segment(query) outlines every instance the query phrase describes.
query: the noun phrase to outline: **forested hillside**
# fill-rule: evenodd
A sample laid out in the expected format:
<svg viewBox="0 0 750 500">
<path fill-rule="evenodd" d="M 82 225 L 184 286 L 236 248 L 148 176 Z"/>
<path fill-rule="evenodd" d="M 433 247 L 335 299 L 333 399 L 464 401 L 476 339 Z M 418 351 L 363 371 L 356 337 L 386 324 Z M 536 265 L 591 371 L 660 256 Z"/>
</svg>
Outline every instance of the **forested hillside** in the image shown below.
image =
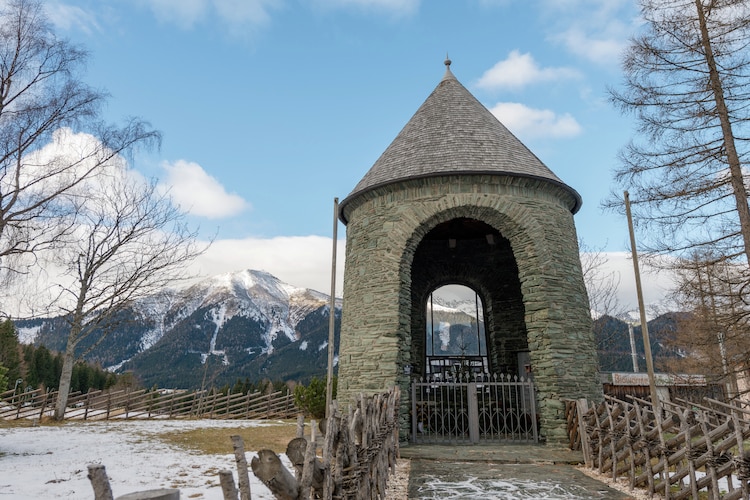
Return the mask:
<svg viewBox="0 0 750 500">
<path fill-rule="evenodd" d="M 58 388 L 63 360 L 60 353 L 52 351 L 43 345 L 20 344 L 15 326 L 11 320 L 5 320 L 0 325 L 0 373 L 0 393 L 10 390 L 22 390 L 42 388 Z M 119 376 L 105 370 L 101 366 L 84 362 L 79 362 L 74 365 L 71 390 L 85 392 L 91 389 L 106 389 L 117 384 Z"/>
</svg>

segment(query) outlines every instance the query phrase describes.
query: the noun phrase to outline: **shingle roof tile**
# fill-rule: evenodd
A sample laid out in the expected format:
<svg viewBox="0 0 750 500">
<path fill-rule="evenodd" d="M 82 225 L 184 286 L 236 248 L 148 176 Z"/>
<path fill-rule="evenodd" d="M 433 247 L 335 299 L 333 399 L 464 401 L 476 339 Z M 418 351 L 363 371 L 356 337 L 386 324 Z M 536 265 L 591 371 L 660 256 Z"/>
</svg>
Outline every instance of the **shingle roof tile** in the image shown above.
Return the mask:
<svg viewBox="0 0 750 500">
<path fill-rule="evenodd" d="M 572 211 L 577 212 L 582 200 L 577 192 L 565 184 L 519 140 L 457 80 L 450 70 L 450 62 L 446 61 L 446 73 L 441 81 L 385 151 L 342 203 L 341 208 L 358 196 L 377 187 L 410 179 L 440 175 L 473 174 L 505 175 L 536 178 L 549 181 L 569 191 L 576 201 Z"/>
</svg>

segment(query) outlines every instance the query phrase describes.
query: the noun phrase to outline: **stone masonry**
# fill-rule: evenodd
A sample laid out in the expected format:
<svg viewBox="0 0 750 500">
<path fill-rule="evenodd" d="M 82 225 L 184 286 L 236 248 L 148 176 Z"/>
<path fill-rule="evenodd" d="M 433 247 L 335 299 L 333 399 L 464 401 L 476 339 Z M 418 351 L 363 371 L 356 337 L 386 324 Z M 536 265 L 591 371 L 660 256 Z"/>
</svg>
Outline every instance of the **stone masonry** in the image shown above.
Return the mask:
<svg viewBox="0 0 750 500">
<path fill-rule="evenodd" d="M 412 334 L 411 266 L 414 253 L 423 236 L 438 223 L 459 217 L 468 217 L 488 223 L 509 240 L 516 260 L 524 303 L 528 345 L 537 386 L 543 435 L 550 441 L 563 441 L 567 439 L 562 398 L 599 398 L 601 394 L 595 358 L 591 353 L 594 342 L 572 215 L 550 192 L 544 197 L 534 182 L 517 178 L 496 182 L 478 177 L 474 181 L 432 178 L 379 189 L 350 209 L 347 244 L 342 331 L 339 361 L 339 401 L 351 400 L 356 393 L 383 391 L 397 383 L 408 396 L 411 376 L 403 370 L 405 366 L 419 366 L 422 360 L 413 358 L 413 345 L 423 340 L 423 329 Z M 409 407 L 405 400 L 404 421 Z"/>
</svg>

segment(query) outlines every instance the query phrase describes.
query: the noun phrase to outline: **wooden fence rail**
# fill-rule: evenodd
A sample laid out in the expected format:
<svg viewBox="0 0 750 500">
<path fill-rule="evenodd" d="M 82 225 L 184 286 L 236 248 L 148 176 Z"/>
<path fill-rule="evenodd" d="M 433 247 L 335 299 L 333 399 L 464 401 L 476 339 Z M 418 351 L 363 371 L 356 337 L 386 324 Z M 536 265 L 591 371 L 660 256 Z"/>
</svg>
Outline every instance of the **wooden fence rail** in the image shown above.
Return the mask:
<svg viewBox="0 0 750 500">
<path fill-rule="evenodd" d="M 128 390 L 108 391 L 92 390 L 86 393 L 70 393 L 65 413 L 65 419 L 84 420 L 175 418 L 183 417 L 233 419 L 294 418 L 300 410 L 295 406 L 293 395 L 280 392 L 264 394 L 258 392 L 245 394 L 224 394 L 212 391 L 162 391 Z M 8 420 L 23 419 L 39 419 L 53 415 L 57 399 L 57 391 L 46 391 L 40 389 L 21 393 L 10 391 L 0 394 L 0 419 Z"/>
<path fill-rule="evenodd" d="M 632 396 L 626 401 L 606 396 L 603 402 L 588 409 L 585 401 L 566 401 L 566 413 L 572 449 L 578 446 L 582 449 L 586 465 L 614 478 L 626 477 L 631 488 L 643 488 L 652 494 L 659 493 L 663 499 L 675 500 L 707 498 L 721 500 L 750 500 L 750 410 L 706 398 L 704 405 L 678 400 L 674 402 L 663 402 L 660 414 L 655 415 L 650 402 Z"/>
</svg>

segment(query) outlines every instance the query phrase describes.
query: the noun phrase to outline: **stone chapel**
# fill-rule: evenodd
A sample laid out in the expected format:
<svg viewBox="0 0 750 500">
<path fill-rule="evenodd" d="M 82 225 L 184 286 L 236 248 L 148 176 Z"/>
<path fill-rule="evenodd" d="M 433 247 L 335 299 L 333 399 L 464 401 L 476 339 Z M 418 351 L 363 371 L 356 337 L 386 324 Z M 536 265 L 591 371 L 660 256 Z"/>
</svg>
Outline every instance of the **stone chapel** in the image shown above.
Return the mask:
<svg viewBox="0 0 750 500">
<path fill-rule="evenodd" d="M 358 394 L 380 392 L 398 384 L 402 395 L 401 435 L 405 439 L 409 432 L 410 382 L 427 373 L 425 304 L 431 292 L 444 284 L 460 284 L 474 290 L 483 303 L 487 358 L 490 372 L 520 372 L 520 361 L 535 380 L 541 435 L 548 443 L 567 440 L 563 399 L 602 399 L 589 303 L 583 279 L 574 218 L 582 203 L 578 193 L 562 181 L 481 104 L 453 75 L 448 59 L 442 80 L 354 189 L 340 204 L 339 219 L 346 225 L 346 256 L 339 363 L 338 400 L 345 404 Z"/>
</svg>

